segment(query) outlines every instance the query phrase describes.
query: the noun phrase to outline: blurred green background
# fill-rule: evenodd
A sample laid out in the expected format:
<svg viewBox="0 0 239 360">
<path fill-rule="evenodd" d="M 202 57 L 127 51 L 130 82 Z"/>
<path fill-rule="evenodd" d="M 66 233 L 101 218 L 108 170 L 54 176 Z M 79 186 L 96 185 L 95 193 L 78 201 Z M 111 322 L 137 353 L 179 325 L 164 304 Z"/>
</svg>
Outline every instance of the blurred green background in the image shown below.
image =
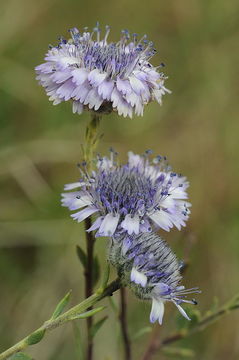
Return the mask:
<svg viewBox="0 0 239 360">
<path fill-rule="evenodd" d="M 140 34 L 147 33 L 159 51 L 152 60 L 153 64 L 166 63 L 165 73 L 170 77 L 165 84 L 174 93 L 164 97 L 162 108 L 154 102 L 147 107 L 143 118 L 126 119 L 111 115 L 102 120 L 101 128 L 104 136 L 99 152 L 105 153 L 111 145 L 119 152 L 123 161 L 129 149 L 139 153 L 149 148 L 158 153 L 167 155 L 175 170 L 188 176 L 190 183 L 190 199 L 193 205 L 191 218 L 185 230 L 164 234 L 180 258 L 190 258 L 190 265 L 184 281 L 188 287 L 198 286 L 204 291 L 198 298 L 198 308 L 203 312 L 209 308 L 215 296 L 222 303 L 238 292 L 239 230 L 238 142 L 239 124 L 238 88 L 239 62 L 238 38 L 239 32 L 239 3 L 235 0 L 174 0 L 169 1 L 149 0 L 145 2 L 133 1 L 29 0 L 1 0 L 0 5 L 0 185 L 0 235 L 0 328 L 1 350 L 13 344 L 46 320 L 58 301 L 69 289 L 73 289 L 73 304 L 83 298 L 83 281 L 82 270 L 75 253 L 76 243 L 84 244 L 83 227 L 71 220 L 68 211 L 60 206 L 60 194 L 64 184 L 76 180 L 79 174 L 75 165 L 80 160 L 80 146 L 89 115 L 73 115 L 69 102 L 53 107 L 42 89 L 35 80 L 34 67 L 42 62 L 49 43 L 55 44 L 59 35 L 67 36 L 67 29 L 74 27 L 94 26 L 98 19 L 102 26 L 111 25 L 110 40 L 117 40 L 123 27 Z M 234 312 L 201 333 L 189 338 L 183 345 L 195 351 L 195 360 L 239 359 L 239 313 Z M 28 352 L 36 359 L 78 359 L 71 323 L 56 330 Z M 122 359 L 118 328 L 114 313 L 109 309 L 109 318 L 96 337 L 96 359 Z M 149 325 L 150 304 L 141 302 L 129 294 L 129 333 L 133 334 L 140 328 Z M 176 309 L 169 303 L 159 338 L 174 330 Z M 148 334 L 133 344 L 134 359 L 139 359 L 148 341 Z M 105 259 L 106 239 L 98 239 L 96 247 L 103 267 Z M 158 355 L 154 359 L 168 359 L 165 355 Z M 84 326 L 82 321 L 82 332 L 84 337 Z"/>
</svg>

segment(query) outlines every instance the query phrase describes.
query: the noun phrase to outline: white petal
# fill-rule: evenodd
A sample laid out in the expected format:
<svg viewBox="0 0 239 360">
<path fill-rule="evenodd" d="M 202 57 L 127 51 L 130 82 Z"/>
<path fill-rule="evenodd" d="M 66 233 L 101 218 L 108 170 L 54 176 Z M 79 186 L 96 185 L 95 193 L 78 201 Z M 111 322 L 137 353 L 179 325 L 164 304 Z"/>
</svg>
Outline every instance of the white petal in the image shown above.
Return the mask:
<svg viewBox="0 0 239 360">
<path fill-rule="evenodd" d="M 72 75 L 73 77 L 72 81 L 75 82 L 76 85 L 80 85 L 83 84 L 86 79 L 87 79 L 88 75 L 88 71 L 86 69 L 80 68 L 82 69 L 76 69 L 72 71 Z"/>
<path fill-rule="evenodd" d="M 164 312 L 164 305 L 163 301 L 159 300 L 156 300 L 154 297 L 152 300 L 152 306 L 150 316 L 150 322 L 153 323 L 157 321 L 158 319 L 159 324 L 162 325 L 162 323 Z"/>
<path fill-rule="evenodd" d="M 138 234 L 139 232 L 139 230 L 140 220 L 138 215 L 134 215 L 133 217 L 129 214 L 127 214 L 124 220 L 121 224 L 121 227 L 127 231 L 129 235 L 134 234 L 132 233 Z"/>
<path fill-rule="evenodd" d="M 71 190 L 79 187 L 83 185 L 82 184 L 81 182 L 76 182 L 74 183 L 67 184 L 64 186 L 64 190 Z"/>
<path fill-rule="evenodd" d="M 143 287 L 145 287 L 147 283 L 147 276 L 144 274 L 140 272 L 135 268 L 133 267 L 131 271 L 131 281 L 137 284 L 139 284 Z"/>
<path fill-rule="evenodd" d="M 120 77 L 117 77 L 117 83 L 116 81 L 117 89 L 123 93 L 121 94 L 128 95 L 131 93 L 132 93 L 132 89 L 128 80 L 127 79 L 125 80 L 120 79 Z"/>
<path fill-rule="evenodd" d="M 104 100 L 109 100 L 110 102 L 112 92 L 114 87 L 114 82 L 111 80 L 105 80 L 99 85 L 98 90 L 100 97 L 101 95 Z"/>
<path fill-rule="evenodd" d="M 137 95 L 140 95 L 144 90 L 145 92 L 145 87 L 142 81 L 138 79 L 134 76 L 130 76 L 130 78 L 129 76 L 130 84 L 132 88 Z"/>
<path fill-rule="evenodd" d="M 95 69 L 93 70 L 89 73 L 88 78 L 89 81 L 92 85 L 97 87 L 98 86 L 106 79 L 107 75 L 107 73 L 100 73 L 98 69 Z"/>
<path fill-rule="evenodd" d="M 156 210 L 153 214 L 149 215 L 150 219 L 152 219 L 158 226 L 166 231 L 169 231 L 173 226 L 173 225 L 170 219 L 170 215 L 165 212 L 166 211 L 160 210 Z"/>
<path fill-rule="evenodd" d="M 134 167 L 138 167 L 143 168 L 144 164 L 144 162 L 143 158 L 139 155 L 135 154 L 131 151 L 129 151 L 128 154 L 128 161 L 129 165 L 131 168 Z"/>
<path fill-rule="evenodd" d="M 88 93 L 84 101 L 84 105 L 88 105 L 90 110 L 91 109 L 94 108 L 96 110 L 98 110 L 101 105 L 103 101 L 103 100 L 98 93 L 97 89 L 96 88 L 92 88 Z"/>
<path fill-rule="evenodd" d="M 85 230 L 88 232 L 93 231 L 99 228 L 104 218 L 105 217 L 100 217 L 96 219 L 96 220 L 89 229 Z"/>
<path fill-rule="evenodd" d="M 77 198 L 73 201 L 72 202 L 70 206 L 69 207 L 70 210 L 75 210 L 79 209 L 88 205 L 91 205 L 92 204 L 92 200 L 88 195 L 84 195 L 79 198 Z"/>
<path fill-rule="evenodd" d="M 72 109 L 73 113 L 76 113 L 81 114 L 83 111 L 83 104 L 82 104 L 78 101 L 73 101 L 73 104 Z"/>
<path fill-rule="evenodd" d="M 71 216 L 73 219 L 78 221 L 79 222 L 83 221 L 86 218 L 96 212 L 99 211 L 97 208 L 93 207 L 88 207 L 76 213 L 71 215 Z"/>
<path fill-rule="evenodd" d="M 99 234 L 101 234 L 101 236 L 112 236 L 114 233 L 117 227 L 119 221 L 120 215 L 118 214 L 115 215 L 111 213 L 110 213 L 106 215 L 99 229 Z"/>
</svg>

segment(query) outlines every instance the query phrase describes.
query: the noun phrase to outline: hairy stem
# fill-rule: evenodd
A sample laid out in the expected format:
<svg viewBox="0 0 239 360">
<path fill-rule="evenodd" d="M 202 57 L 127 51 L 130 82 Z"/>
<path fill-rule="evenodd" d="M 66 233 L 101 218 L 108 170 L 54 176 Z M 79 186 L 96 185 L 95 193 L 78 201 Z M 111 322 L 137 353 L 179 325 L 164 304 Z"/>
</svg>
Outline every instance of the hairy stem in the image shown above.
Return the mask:
<svg viewBox="0 0 239 360">
<path fill-rule="evenodd" d="M 43 325 L 16 344 L 2 353 L 0 355 L 0 360 L 4 360 L 16 353 L 23 350 L 29 346 L 39 342 L 44 335 L 48 332 L 66 323 L 66 322 L 73 321 L 74 317 L 85 312 L 89 308 L 96 304 L 99 301 L 105 297 L 110 296 L 121 287 L 119 278 L 112 282 L 104 289 L 100 288 L 92 295 L 79 304 L 73 307 L 66 312 L 54 319 L 51 319 L 45 322 Z"/>
<path fill-rule="evenodd" d="M 94 244 L 95 240 L 93 236 L 92 237 L 92 233 L 86 232 L 86 236 L 87 256 L 87 262 L 85 272 L 85 296 L 86 298 L 92 295 L 93 289 L 93 282 L 94 250 Z M 92 360 L 93 356 L 93 343 L 91 334 L 91 330 L 93 323 L 93 317 L 90 317 L 86 319 L 87 327 L 87 357 L 86 355 L 87 360 Z M 85 230 L 89 229 L 91 225 L 91 219 L 86 217 L 85 222 Z M 91 306 L 88 310 L 92 310 Z"/>
<path fill-rule="evenodd" d="M 159 342 L 158 336 L 158 332 L 155 332 L 152 337 L 148 347 L 145 352 L 143 356 L 142 360 L 151 360 L 154 354 L 163 348 L 164 346 L 169 345 L 177 341 L 188 337 L 196 333 L 201 331 L 218 320 L 223 316 L 239 308 L 239 295 L 237 295 L 219 309 L 213 313 L 209 314 L 204 317 L 190 329 L 182 329 L 182 330 L 172 334 L 160 341 Z"/>
<path fill-rule="evenodd" d="M 123 341 L 124 348 L 125 360 L 131 360 L 131 345 L 129 336 L 128 332 L 127 321 L 127 308 L 126 293 L 126 289 L 123 287 L 121 287 L 120 290 L 120 313 L 119 317 L 121 328 L 122 333 Z"/>
<path fill-rule="evenodd" d="M 86 237 L 87 261 L 85 272 L 85 298 L 89 297 L 93 292 L 93 278 L 94 256 L 94 245 L 95 239 L 92 233 L 88 233 L 87 231 L 91 226 L 91 218 L 86 218 L 84 222 L 85 223 Z M 99 140 L 98 131 L 100 120 L 100 116 L 93 112 L 91 120 L 89 124 L 86 129 L 85 140 L 84 152 L 84 156 L 87 166 L 88 171 L 90 172 L 92 164 L 93 155 Z M 91 330 L 93 323 L 93 317 L 86 318 L 87 326 L 87 351 L 86 360 L 93 360 L 93 340 L 91 334 Z M 91 308 L 87 309 L 90 310 Z"/>
</svg>

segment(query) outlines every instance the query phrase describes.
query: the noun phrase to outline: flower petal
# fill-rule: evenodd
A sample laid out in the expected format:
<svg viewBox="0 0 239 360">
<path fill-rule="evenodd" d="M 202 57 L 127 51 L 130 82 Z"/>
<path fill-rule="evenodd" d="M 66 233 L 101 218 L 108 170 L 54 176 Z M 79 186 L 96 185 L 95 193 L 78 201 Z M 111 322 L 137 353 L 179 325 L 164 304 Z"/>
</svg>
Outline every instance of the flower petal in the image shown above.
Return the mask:
<svg viewBox="0 0 239 360">
<path fill-rule="evenodd" d="M 157 300 L 159 299 L 152 298 L 152 306 L 150 316 L 150 321 L 151 323 L 155 323 L 158 319 L 159 324 L 162 325 L 163 316 L 164 314 L 164 304 L 162 300 Z"/>
<path fill-rule="evenodd" d="M 145 287 L 147 283 L 147 276 L 141 272 L 139 272 L 134 266 L 131 271 L 131 273 L 130 277 L 131 281 L 137 284 L 139 284 L 143 287 Z"/>
<path fill-rule="evenodd" d="M 172 222 L 170 219 L 170 215 L 164 211 L 162 210 L 156 210 L 153 214 L 149 215 L 149 218 L 154 221 L 157 226 L 158 224 L 158 226 L 166 231 L 169 231 L 173 226 Z"/>
<path fill-rule="evenodd" d="M 83 221 L 85 219 L 89 216 L 98 211 L 100 211 L 97 208 L 93 207 L 88 207 L 76 213 L 71 215 L 71 216 L 73 219 L 78 221 L 79 222 Z"/>
<path fill-rule="evenodd" d="M 114 233 L 117 227 L 119 221 L 120 215 L 118 214 L 114 215 L 113 213 L 108 213 L 110 214 L 107 214 L 102 222 L 100 227 L 99 230 L 99 234 L 101 234 L 101 236 L 112 236 Z"/>
<path fill-rule="evenodd" d="M 129 235 L 132 235 L 133 233 L 138 234 L 139 232 L 139 230 L 140 220 L 138 215 L 134 215 L 132 218 L 131 214 L 127 214 L 121 224 L 121 227 L 127 231 Z"/>
</svg>

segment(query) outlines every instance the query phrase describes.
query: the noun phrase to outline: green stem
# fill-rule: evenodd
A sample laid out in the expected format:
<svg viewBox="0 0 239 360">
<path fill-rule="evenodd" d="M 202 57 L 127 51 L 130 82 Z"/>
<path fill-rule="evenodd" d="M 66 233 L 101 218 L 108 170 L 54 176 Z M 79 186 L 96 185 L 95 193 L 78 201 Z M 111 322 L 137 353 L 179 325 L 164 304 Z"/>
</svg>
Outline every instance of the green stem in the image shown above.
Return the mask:
<svg viewBox="0 0 239 360">
<path fill-rule="evenodd" d="M 105 297 L 110 296 L 121 287 L 119 279 L 116 279 L 107 286 L 104 290 L 100 289 L 88 298 L 83 301 L 70 309 L 55 319 L 51 319 L 47 321 L 40 327 L 29 335 L 7 350 L 0 354 L 0 360 L 3 360 L 8 358 L 14 354 L 27 348 L 28 346 L 33 345 L 40 341 L 42 339 L 46 332 L 50 331 L 66 323 L 66 322 L 73 321 L 73 317 L 80 314 L 84 313 L 86 310 L 94 305 L 99 301 Z"/>
</svg>

